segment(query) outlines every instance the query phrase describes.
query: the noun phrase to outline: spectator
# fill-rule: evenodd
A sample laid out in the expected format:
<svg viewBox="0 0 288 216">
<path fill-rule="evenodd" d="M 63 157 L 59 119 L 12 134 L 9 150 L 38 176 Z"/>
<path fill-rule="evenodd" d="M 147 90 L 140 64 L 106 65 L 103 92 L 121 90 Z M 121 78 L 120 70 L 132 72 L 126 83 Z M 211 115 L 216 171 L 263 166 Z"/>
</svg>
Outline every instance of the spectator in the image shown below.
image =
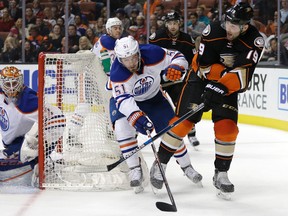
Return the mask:
<svg viewBox="0 0 288 216">
<path fill-rule="evenodd" d="M 138 9 L 132 9 L 130 16 L 129 15 L 130 25 L 129 23 L 130 26 L 137 25 L 136 20 L 136 19 L 139 14 L 139 13 Z"/>
<path fill-rule="evenodd" d="M 161 21 L 164 22 L 166 14 L 165 11 L 164 5 L 163 4 L 160 4 L 156 5 L 154 14 L 156 15 L 157 19 L 157 21 Z"/>
<path fill-rule="evenodd" d="M 44 20 L 40 17 L 36 17 L 36 20 L 35 25 L 38 27 L 40 35 L 45 36 L 49 35 L 51 29 L 50 24 L 51 23 L 45 22 L 42 21 Z"/>
<path fill-rule="evenodd" d="M 77 29 L 75 25 L 71 24 L 68 27 L 68 53 L 76 53 L 79 49 L 79 40 L 80 36 L 77 35 Z"/>
<path fill-rule="evenodd" d="M 124 36 L 127 35 L 127 31 L 130 26 L 130 21 L 126 16 L 126 14 L 123 8 L 119 8 L 114 12 L 116 13 L 116 17 L 120 19 L 122 21 L 123 29 L 123 34 Z"/>
<path fill-rule="evenodd" d="M 9 12 L 7 8 L 4 8 L 2 11 L 2 18 L 0 20 L 0 31 L 7 32 L 9 32 L 11 28 L 14 24 L 14 21 L 9 14 Z"/>
<path fill-rule="evenodd" d="M 83 36 L 79 38 L 79 50 L 91 50 L 91 49 L 93 46 L 89 39 L 85 36 Z"/>
<path fill-rule="evenodd" d="M 108 22 L 107 21 L 107 7 L 104 7 L 101 9 L 101 13 L 100 18 L 101 16 L 104 20 L 104 23 Z"/>
<path fill-rule="evenodd" d="M 63 36 L 61 32 L 62 32 L 61 30 L 61 26 L 59 24 L 55 24 L 52 29 L 52 30 L 49 34 L 50 39 L 55 51 L 58 52 L 60 52 L 61 48 L 61 43 Z"/>
<path fill-rule="evenodd" d="M 8 63 L 14 63 L 15 61 L 19 61 L 20 57 L 20 53 L 19 43 L 17 39 L 13 37 L 8 36 L 5 40 L 4 43 L 4 45 L 2 53 L 0 54 L 0 58 L 1 62 Z"/>
<path fill-rule="evenodd" d="M 39 49 L 37 50 L 38 54 L 42 52 L 48 53 L 51 52 L 55 52 L 55 51 L 50 38 L 48 37 L 50 36 L 45 36 L 44 35 L 43 40 L 41 44 Z"/>
<path fill-rule="evenodd" d="M 278 11 L 275 11 L 274 14 L 274 18 L 272 22 L 272 20 L 268 20 L 268 23 L 265 29 L 265 32 L 267 36 L 274 35 L 278 34 L 277 33 L 277 29 L 278 21 L 277 22 L 278 16 Z"/>
<path fill-rule="evenodd" d="M 13 27 L 11 28 L 8 36 L 14 37 L 15 38 L 19 40 L 23 39 L 22 38 L 22 18 L 18 18 L 15 23 Z"/>
<path fill-rule="evenodd" d="M 33 15 L 33 11 L 31 7 L 27 7 L 25 11 L 25 27 L 27 28 L 31 25 L 35 25 L 36 21 L 36 17 Z"/>
<path fill-rule="evenodd" d="M 156 6 L 162 3 L 162 0 L 150 0 L 150 13 L 149 11 L 150 15 L 151 15 L 155 13 Z M 147 14 L 147 2 L 146 0 L 143 6 L 143 13 L 145 17 Z"/>
<path fill-rule="evenodd" d="M 52 4 L 51 9 L 52 18 L 56 20 L 60 17 L 61 17 L 60 14 L 59 7 L 58 9 L 57 5 L 53 5 Z"/>
<path fill-rule="evenodd" d="M 5 8 L 8 8 L 9 6 L 9 0 L 0 0 L 0 11 Z"/>
<path fill-rule="evenodd" d="M 135 0 L 128 0 L 128 4 L 124 7 L 124 10 L 128 17 L 132 16 L 131 15 L 132 10 L 135 9 L 142 13 L 142 5 Z"/>
<path fill-rule="evenodd" d="M 72 13 L 72 8 L 69 8 L 68 11 L 68 25 L 72 25 L 70 24 L 74 25 L 75 23 L 75 14 Z M 65 12 L 61 17 L 65 20 Z"/>
<path fill-rule="evenodd" d="M 79 15 L 75 15 L 74 21 L 75 23 L 75 25 L 77 29 L 77 35 L 81 36 L 80 37 L 85 35 L 86 31 L 87 27 L 88 29 L 87 25 L 85 25 L 82 21 L 82 17 Z"/>
<path fill-rule="evenodd" d="M 25 62 L 28 63 L 33 63 L 37 62 L 37 56 L 38 58 L 36 51 L 35 53 L 35 48 L 28 39 L 27 41 L 26 39 L 24 47 L 25 53 Z"/>
<path fill-rule="evenodd" d="M 99 38 L 100 37 L 102 37 L 100 36 L 106 33 L 106 32 L 104 20 L 102 17 L 99 17 L 97 20 L 97 22 L 95 26 L 94 25 L 95 32 L 95 36 Z"/>
<path fill-rule="evenodd" d="M 63 35 L 64 37 L 65 33 L 65 22 L 63 18 L 62 17 L 58 17 L 60 18 L 57 18 L 56 23 L 57 24 L 61 27 L 61 35 Z"/>
<path fill-rule="evenodd" d="M 280 20 L 282 25 L 284 25 L 284 23 L 288 21 L 288 0 L 281 0 L 282 9 L 281 7 L 280 12 Z"/>
<path fill-rule="evenodd" d="M 206 9 L 205 5 L 200 5 L 196 8 L 196 12 L 198 15 L 198 21 L 201 22 L 202 22 L 206 25 L 208 25 L 210 22 L 209 18 L 205 15 L 205 11 Z"/>
<path fill-rule="evenodd" d="M 88 38 L 92 45 L 93 45 L 97 42 L 99 38 L 97 37 L 96 36 L 92 28 L 90 28 L 90 27 L 86 29 L 86 34 L 84 35 Z"/>
<path fill-rule="evenodd" d="M 140 35 L 146 35 L 147 33 L 145 22 L 145 17 L 142 15 L 138 15 L 136 20 L 137 24 L 137 29 L 136 36 L 134 38 L 138 41 L 139 41 Z"/>
<path fill-rule="evenodd" d="M 277 39 L 278 38 L 274 37 L 272 38 L 268 41 L 269 45 L 267 51 L 266 49 L 261 59 L 261 61 L 276 61 L 277 59 L 277 55 L 278 51 L 277 46 Z"/>
<path fill-rule="evenodd" d="M 19 8 L 17 3 L 16 0 L 10 0 L 9 3 L 10 1 L 9 6 L 9 12 L 14 21 L 15 21 L 19 18 L 22 18 L 22 10 Z"/>
<path fill-rule="evenodd" d="M 259 12 L 258 13 L 258 18 L 257 20 L 261 22 L 265 25 L 269 24 L 268 23 L 268 20 L 273 20 L 274 12 L 275 11 L 277 10 L 277 0 L 259 0 L 257 1 L 253 1 L 253 4 L 255 4 L 255 8 L 257 8 Z"/>
<path fill-rule="evenodd" d="M 44 14 L 43 13 L 43 9 L 40 4 L 40 1 L 38 0 L 33 0 L 32 4 L 32 8 L 33 14 L 35 17 L 39 17 L 43 18 Z"/>
<path fill-rule="evenodd" d="M 56 24 L 56 20 L 52 13 L 51 7 L 45 7 L 43 11 L 43 22 L 48 26 L 49 26 L 50 31 L 55 24 Z"/>
<path fill-rule="evenodd" d="M 198 14 L 196 13 L 192 13 L 189 15 L 189 19 L 187 24 L 187 28 L 188 32 L 194 40 L 198 37 L 201 36 L 202 32 L 205 28 L 206 27 L 205 23 L 199 21 L 198 18 Z"/>
<path fill-rule="evenodd" d="M 28 40 L 35 46 L 36 50 L 39 49 L 41 44 L 43 40 L 43 36 L 40 34 L 40 30 L 39 29 L 36 25 L 32 25 L 30 28 L 29 33 L 30 36 L 27 37 Z"/>
</svg>

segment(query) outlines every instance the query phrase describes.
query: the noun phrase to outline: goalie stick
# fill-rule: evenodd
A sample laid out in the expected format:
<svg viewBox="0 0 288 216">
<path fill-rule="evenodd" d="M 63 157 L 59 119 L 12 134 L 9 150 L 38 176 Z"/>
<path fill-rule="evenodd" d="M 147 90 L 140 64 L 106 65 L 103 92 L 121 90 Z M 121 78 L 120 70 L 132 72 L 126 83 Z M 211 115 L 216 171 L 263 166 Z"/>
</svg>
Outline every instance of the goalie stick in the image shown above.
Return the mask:
<svg viewBox="0 0 288 216">
<path fill-rule="evenodd" d="M 162 166 L 158 156 L 156 148 L 153 141 L 151 141 L 151 145 L 157 164 L 159 167 L 163 181 L 165 185 L 166 189 L 167 192 L 169 197 L 172 204 L 167 203 L 163 202 L 156 202 L 156 206 L 159 210 L 163 211 L 172 212 L 177 212 L 177 208 L 171 191 L 166 177 L 165 172 Z M 148 137 L 151 139 L 151 134 L 149 130 L 147 130 Z"/>
<path fill-rule="evenodd" d="M 158 133 L 154 136 L 150 138 L 145 142 L 132 151 L 128 154 L 124 156 L 120 156 L 119 160 L 113 163 L 106 166 L 104 165 L 93 165 L 89 166 L 81 165 L 76 165 L 74 171 L 77 172 L 93 173 L 98 172 L 104 172 L 113 170 L 116 167 L 127 159 L 129 158 L 142 149 L 149 144 L 157 139 L 176 126 L 183 121 L 192 116 L 204 108 L 204 103 L 200 103 L 196 108 L 192 109 L 177 120 L 163 129 Z"/>
</svg>

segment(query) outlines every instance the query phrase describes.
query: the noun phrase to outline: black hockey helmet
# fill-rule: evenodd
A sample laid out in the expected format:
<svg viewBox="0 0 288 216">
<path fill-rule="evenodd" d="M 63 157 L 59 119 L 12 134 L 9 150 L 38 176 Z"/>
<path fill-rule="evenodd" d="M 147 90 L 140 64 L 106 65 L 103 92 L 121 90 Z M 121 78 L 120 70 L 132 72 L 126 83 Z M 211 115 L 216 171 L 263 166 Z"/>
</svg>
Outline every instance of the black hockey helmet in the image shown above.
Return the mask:
<svg viewBox="0 0 288 216">
<path fill-rule="evenodd" d="M 180 21 L 181 19 L 181 18 L 178 12 L 174 11 L 172 12 L 170 12 L 166 14 L 165 18 L 165 22 L 172 21 L 172 20 L 176 20 Z"/>
<path fill-rule="evenodd" d="M 225 14 L 225 21 L 230 21 L 231 23 L 241 25 L 249 23 L 251 19 L 253 16 L 253 10 L 249 3 L 241 2 L 240 2 L 227 10 Z"/>
</svg>

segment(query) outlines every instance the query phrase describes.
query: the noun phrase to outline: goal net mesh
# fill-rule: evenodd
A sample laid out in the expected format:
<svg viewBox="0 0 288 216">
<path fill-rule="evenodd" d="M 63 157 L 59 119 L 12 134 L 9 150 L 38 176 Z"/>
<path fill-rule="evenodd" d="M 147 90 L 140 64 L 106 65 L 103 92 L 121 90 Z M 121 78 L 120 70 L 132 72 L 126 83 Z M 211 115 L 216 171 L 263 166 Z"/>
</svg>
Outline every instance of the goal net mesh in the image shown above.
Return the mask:
<svg viewBox="0 0 288 216">
<path fill-rule="evenodd" d="M 128 169 L 125 162 L 109 172 L 100 169 L 118 160 L 121 154 L 119 147 L 115 139 L 111 124 L 109 118 L 109 100 L 111 97 L 111 93 L 105 90 L 107 78 L 97 57 L 92 52 L 87 53 L 67 54 L 42 54 L 39 58 L 39 128 L 42 132 L 39 136 L 39 166 L 40 188 L 54 188 L 70 190 L 118 190 L 129 189 L 128 173 Z M 47 128 L 45 124 L 45 119 L 50 118 L 44 111 L 48 105 L 57 107 L 61 109 L 66 119 L 66 126 L 63 135 L 61 135 L 56 143 L 49 143 L 49 140 L 56 140 L 43 134 L 44 128 Z"/>
</svg>

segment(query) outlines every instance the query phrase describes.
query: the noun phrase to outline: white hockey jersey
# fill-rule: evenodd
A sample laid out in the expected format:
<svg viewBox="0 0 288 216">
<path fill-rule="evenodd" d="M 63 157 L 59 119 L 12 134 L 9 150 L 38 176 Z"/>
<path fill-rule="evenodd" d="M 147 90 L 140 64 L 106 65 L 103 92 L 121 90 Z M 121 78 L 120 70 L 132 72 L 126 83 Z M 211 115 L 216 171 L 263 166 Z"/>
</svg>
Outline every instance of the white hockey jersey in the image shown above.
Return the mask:
<svg viewBox="0 0 288 216">
<path fill-rule="evenodd" d="M 115 59 L 115 54 L 114 50 L 116 39 L 107 34 L 103 34 L 99 39 L 94 45 L 92 49 L 92 51 L 100 60 L 102 64 L 104 72 L 105 72 L 109 79 L 111 66 Z M 111 90 L 111 84 L 109 80 L 108 80 L 106 85 L 106 89 L 109 90 Z"/>
<path fill-rule="evenodd" d="M 34 123 L 38 121 L 38 100 L 37 93 L 31 89 L 25 86 L 16 103 L 9 101 L 0 88 L 0 123 L 2 139 L 5 144 L 8 145 L 12 143 L 15 138 L 24 136 L 31 128 Z M 57 107 L 52 107 L 49 111 L 49 120 L 46 121 L 51 124 L 50 125 L 45 132 L 53 133 L 57 130 L 64 130 L 65 126 L 65 119 L 61 111 Z M 53 126 L 52 127 L 51 123 L 58 124 Z"/>
<path fill-rule="evenodd" d="M 116 58 L 112 66 L 110 74 L 110 78 L 112 82 L 113 96 L 117 102 L 117 107 L 121 113 L 128 117 L 132 112 L 140 110 L 135 101 L 145 101 L 150 99 L 154 97 L 160 90 L 161 74 L 170 64 L 174 64 L 182 66 L 186 69 L 188 68 L 188 63 L 185 58 L 183 54 L 178 51 L 173 51 L 162 48 L 158 46 L 149 44 L 140 45 L 141 60 L 141 64 L 140 68 L 137 73 L 132 73 L 117 60 Z"/>
</svg>

